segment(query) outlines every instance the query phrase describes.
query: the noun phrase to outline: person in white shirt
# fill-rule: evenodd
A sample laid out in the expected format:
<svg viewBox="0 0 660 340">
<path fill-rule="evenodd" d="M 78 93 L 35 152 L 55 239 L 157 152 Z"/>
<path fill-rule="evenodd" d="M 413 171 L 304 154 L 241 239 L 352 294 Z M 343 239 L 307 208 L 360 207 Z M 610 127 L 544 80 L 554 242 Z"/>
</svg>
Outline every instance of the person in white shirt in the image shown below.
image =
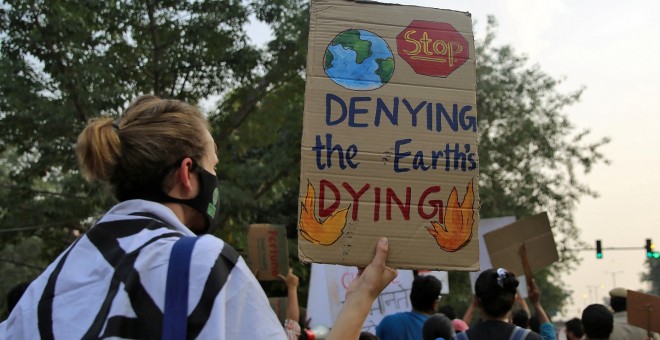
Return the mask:
<svg viewBox="0 0 660 340">
<path fill-rule="evenodd" d="M 116 123 L 110 118 L 100 118 L 90 121 L 78 138 L 77 151 L 83 174 L 89 180 L 108 183 L 118 201 L 91 229 L 72 244 L 31 284 L 6 321 L 0 324 L 0 339 L 159 338 L 163 337 L 163 315 L 168 267 L 172 246 L 180 237 L 201 235 L 193 248 L 188 289 L 187 320 L 187 337 L 206 339 L 286 339 L 287 335 L 271 308 L 263 290 L 238 253 L 221 239 L 204 233 L 214 224 L 218 209 L 218 183 L 214 168 L 218 162 L 215 145 L 206 120 L 198 109 L 181 101 L 161 99 L 154 96 L 141 96 L 131 103 Z M 375 298 L 396 276 L 396 271 L 384 265 L 388 249 L 387 239 L 383 238 L 377 242 L 375 258 L 348 287 L 344 307 L 327 339 L 341 339 L 357 336 Z"/>
</svg>

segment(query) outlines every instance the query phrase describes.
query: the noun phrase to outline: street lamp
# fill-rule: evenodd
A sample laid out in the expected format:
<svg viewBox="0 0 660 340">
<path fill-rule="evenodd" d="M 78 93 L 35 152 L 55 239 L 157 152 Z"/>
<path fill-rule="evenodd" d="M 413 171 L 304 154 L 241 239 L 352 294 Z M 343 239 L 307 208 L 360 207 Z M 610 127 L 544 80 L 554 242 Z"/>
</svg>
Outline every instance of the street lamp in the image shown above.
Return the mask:
<svg viewBox="0 0 660 340">
<path fill-rule="evenodd" d="M 611 272 L 609 271 L 605 271 L 606 274 L 609 273 L 612 275 L 613 288 L 615 288 L 617 287 L 616 282 L 616 275 L 619 274 L 623 273 L 623 271 L 615 271 Z"/>
</svg>

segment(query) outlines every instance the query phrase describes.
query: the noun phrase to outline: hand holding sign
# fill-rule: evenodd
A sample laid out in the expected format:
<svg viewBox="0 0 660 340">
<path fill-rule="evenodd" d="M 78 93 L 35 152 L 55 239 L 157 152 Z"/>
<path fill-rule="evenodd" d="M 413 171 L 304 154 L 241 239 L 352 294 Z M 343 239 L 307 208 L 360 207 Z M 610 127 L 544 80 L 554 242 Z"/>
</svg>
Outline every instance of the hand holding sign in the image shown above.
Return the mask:
<svg viewBox="0 0 660 340">
<path fill-rule="evenodd" d="M 388 239 L 383 237 L 378 242 L 376 248 L 376 253 L 371 263 L 366 268 L 358 270 L 358 275 L 348 287 L 346 293 L 346 298 L 342 309 L 327 338 L 328 340 L 337 339 L 358 338 L 361 329 L 374 301 L 378 296 L 397 276 L 397 271 L 385 265 L 386 260 L 389 248 Z"/>
<path fill-rule="evenodd" d="M 357 278 L 348 286 L 346 294 L 346 302 L 354 296 L 358 299 L 367 298 L 370 300 L 369 307 L 373 301 L 397 276 L 397 271 L 385 265 L 386 260 L 389 248 L 388 240 L 382 237 L 378 242 L 376 249 L 376 253 L 371 263 L 365 268 L 359 268 Z"/>
<path fill-rule="evenodd" d="M 522 243 L 519 249 L 519 252 L 528 288 L 528 296 L 533 305 L 538 316 L 539 320 L 541 324 L 551 322 L 541 303 L 541 293 L 536 284 L 535 280 L 532 279 L 532 272 L 527 255 L 526 248 L 524 243 Z"/>
<path fill-rule="evenodd" d="M 532 272 L 528 257 L 527 256 L 526 248 L 524 243 L 522 243 L 519 248 L 519 252 L 521 259 L 523 268 L 523 272 L 525 276 L 527 285 L 530 289 L 531 292 L 532 288 Z"/>
<path fill-rule="evenodd" d="M 298 321 L 300 317 L 300 309 L 298 303 L 298 299 L 297 290 L 299 282 L 299 278 L 293 273 L 293 269 L 289 267 L 288 274 L 285 276 L 279 273 L 278 277 L 285 282 L 288 291 L 287 295 L 288 299 L 287 314 L 287 319 L 291 320 Z"/>
</svg>

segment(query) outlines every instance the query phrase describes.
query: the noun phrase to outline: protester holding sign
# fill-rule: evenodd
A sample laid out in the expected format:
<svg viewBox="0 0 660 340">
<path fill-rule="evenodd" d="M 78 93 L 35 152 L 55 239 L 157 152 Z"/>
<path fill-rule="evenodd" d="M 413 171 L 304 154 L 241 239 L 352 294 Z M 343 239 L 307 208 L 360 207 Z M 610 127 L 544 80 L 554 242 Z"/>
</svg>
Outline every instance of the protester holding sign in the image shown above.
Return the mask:
<svg viewBox="0 0 660 340">
<path fill-rule="evenodd" d="M 630 324 L 628 320 L 627 290 L 621 287 L 617 287 L 609 291 L 610 299 L 610 306 L 613 311 L 613 329 L 611 334 L 611 338 L 616 339 L 628 339 L 633 340 L 640 339 L 644 340 L 648 339 L 659 340 L 660 336 L 658 333 L 654 333 L 648 334 L 647 330 Z"/>
<path fill-rule="evenodd" d="M 293 269 L 289 268 L 287 276 L 279 275 L 279 278 L 284 281 L 287 287 L 287 302 L 286 317 L 284 325 L 285 330 L 289 339 L 298 339 L 301 333 L 301 328 L 298 322 L 300 315 L 300 309 L 298 303 L 298 297 L 297 290 L 299 282 L 299 278 L 293 273 Z"/>
<path fill-rule="evenodd" d="M 475 292 L 479 308 L 481 309 L 483 321 L 464 332 L 456 335 L 456 339 L 460 340 L 471 339 L 509 339 L 514 333 L 519 339 L 534 340 L 541 340 L 542 338 L 537 334 L 529 330 L 513 325 L 508 322 L 510 312 L 513 306 L 519 282 L 514 274 L 502 268 L 496 269 L 489 269 L 481 273 L 477 279 L 475 287 Z"/>
<path fill-rule="evenodd" d="M 556 340 L 556 330 L 551 322 L 540 301 L 541 299 L 541 293 L 536 284 L 535 280 L 531 280 L 531 284 L 528 288 L 528 296 L 534 307 L 535 311 L 540 323 L 539 329 L 539 333 L 544 340 Z"/>
<path fill-rule="evenodd" d="M 218 183 L 214 168 L 218 162 L 215 145 L 205 118 L 197 108 L 177 100 L 166 100 L 151 96 L 142 96 L 133 101 L 116 122 L 109 118 L 93 119 L 79 136 L 77 150 L 83 172 L 87 178 L 109 184 L 119 202 L 104 215 L 99 222 L 73 244 L 31 284 L 7 320 L 0 325 L 0 339 L 160 338 L 172 336 L 168 327 L 178 323 L 164 322 L 164 311 L 171 307 L 176 311 L 174 319 L 185 326 L 182 337 L 206 339 L 286 339 L 285 332 L 271 308 L 264 292 L 243 259 L 230 245 L 212 235 L 196 236 L 205 233 L 214 222 L 218 208 Z M 374 259 L 349 286 L 344 307 L 328 339 L 356 338 L 375 298 L 396 276 L 396 271 L 385 266 L 388 249 L 387 238 L 378 242 Z M 182 304 L 165 298 L 169 296 L 170 268 L 175 272 L 182 268 L 189 272 L 174 278 L 190 277 L 183 290 Z M 191 241 L 192 247 L 183 266 L 170 266 L 172 258 L 180 259 L 173 250 L 181 239 Z"/>
</svg>

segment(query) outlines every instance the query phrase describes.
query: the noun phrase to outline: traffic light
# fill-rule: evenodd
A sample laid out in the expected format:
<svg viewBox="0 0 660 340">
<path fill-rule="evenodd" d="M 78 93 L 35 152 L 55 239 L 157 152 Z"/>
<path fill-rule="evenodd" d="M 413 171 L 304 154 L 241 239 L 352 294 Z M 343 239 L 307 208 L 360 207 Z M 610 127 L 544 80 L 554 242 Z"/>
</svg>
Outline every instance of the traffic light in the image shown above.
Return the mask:
<svg viewBox="0 0 660 340">
<path fill-rule="evenodd" d="M 647 258 L 653 258 L 657 259 L 660 258 L 660 252 L 655 251 L 655 245 L 653 244 L 651 239 L 646 239 L 646 244 L 645 249 L 646 247 Z"/>
<path fill-rule="evenodd" d="M 601 240 L 596 240 L 596 255 L 597 259 L 602 259 L 603 257 L 602 249 L 602 245 Z"/>
</svg>

